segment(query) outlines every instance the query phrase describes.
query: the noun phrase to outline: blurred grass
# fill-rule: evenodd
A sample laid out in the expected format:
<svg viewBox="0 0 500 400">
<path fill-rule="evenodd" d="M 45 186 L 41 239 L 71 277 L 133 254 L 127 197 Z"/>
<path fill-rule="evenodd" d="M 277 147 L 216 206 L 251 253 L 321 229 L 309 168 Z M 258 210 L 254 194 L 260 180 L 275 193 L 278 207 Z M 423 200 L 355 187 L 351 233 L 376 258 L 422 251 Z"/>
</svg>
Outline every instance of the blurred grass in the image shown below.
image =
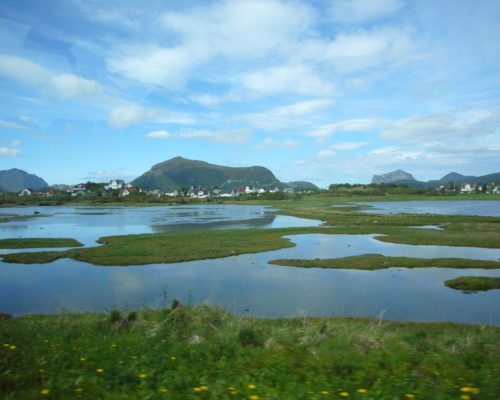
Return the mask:
<svg viewBox="0 0 500 400">
<path fill-rule="evenodd" d="M 453 279 L 445 281 L 445 285 L 451 288 L 463 291 L 469 293 L 479 291 L 485 291 L 495 289 L 500 289 L 500 277 L 469 276 L 464 276 Z"/>
<path fill-rule="evenodd" d="M 440 323 L 424 324 L 348 318 L 310 318 L 273 320 L 252 318 L 237 318 L 217 307 L 201 305 L 195 307 L 157 310 L 137 310 L 133 319 L 125 313 L 42 316 L 29 316 L 0 322 L 0 398 L 9 400 L 50 398 L 57 399 L 295 399 L 405 399 L 412 395 L 417 399 L 458 399 L 465 394 L 472 399 L 497 399 L 499 392 L 498 382 L 500 329 L 495 327 Z"/>
</svg>

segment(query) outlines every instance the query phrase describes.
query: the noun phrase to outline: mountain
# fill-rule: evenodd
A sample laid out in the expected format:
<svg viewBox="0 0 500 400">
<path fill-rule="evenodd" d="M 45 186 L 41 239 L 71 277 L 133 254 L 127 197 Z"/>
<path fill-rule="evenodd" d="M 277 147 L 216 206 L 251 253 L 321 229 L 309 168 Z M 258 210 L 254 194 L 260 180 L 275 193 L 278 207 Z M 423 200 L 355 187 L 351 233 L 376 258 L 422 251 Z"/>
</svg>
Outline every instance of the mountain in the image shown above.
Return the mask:
<svg viewBox="0 0 500 400">
<path fill-rule="evenodd" d="M 230 167 L 211 164 L 203 161 L 191 160 L 180 157 L 176 157 L 155 165 L 149 170 L 131 182 L 132 185 L 141 187 L 147 189 L 176 189 L 184 187 L 198 186 L 203 187 L 218 187 L 226 189 L 232 189 L 237 187 L 252 186 L 260 187 L 285 186 L 274 175 L 271 171 L 264 167 L 259 166 L 245 167 Z"/>
<path fill-rule="evenodd" d="M 392 183 L 398 181 L 415 181 L 414 177 L 410 174 L 402 170 L 398 169 L 398 170 L 390 172 L 385 174 L 379 175 L 373 175 L 372 182 L 370 183 Z"/>
<path fill-rule="evenodd" d="M 427 181 L 420 181 L 416 180 L 409 174 L 410 178 L 406 178 L 389 181 L 389 180 L 374 182 L 374 178 L 382 178 L 388 176 L 390 178 L 398 175 L 390 175 L 398 172 L 402 172 L 406 174 L 404 171 L 399 170 L 383 175 L 374 175 L 371 183 L 390 183 L 409 186 L 415 188 L 436 188 L 440 186 L 447 186 L 450 181 L 453 181 L 454 185 L 457 186 L 463 183 L 474 183 L 479 185 L 494 182 L 500 182 L 500 173 L 496 173 L 480 176 L 466 176 L 455 172 L 451 172 L 447 174 L 440 179 Z"/>
<path fill-rule="evenodd" d="M 310 182 L 304 181 L 294 181 L 290 182 L 286 182 L 283 184 L 290 188 L 296 190 L 318 190 L 319 188 L 314 184 Z"/>
<path fill-rule="evenodd" d="M 46 182 L 41 178 L 33 174 L 30 174 L 22 170 L 14 168 L 14 169 L 0 171 L 0 186 L 3 190 L 11 192 L 19 192 L 26 188 L 33 189 L 38 189 L 43 188 L 48 186 L 47 182 Z"/>
</svg>

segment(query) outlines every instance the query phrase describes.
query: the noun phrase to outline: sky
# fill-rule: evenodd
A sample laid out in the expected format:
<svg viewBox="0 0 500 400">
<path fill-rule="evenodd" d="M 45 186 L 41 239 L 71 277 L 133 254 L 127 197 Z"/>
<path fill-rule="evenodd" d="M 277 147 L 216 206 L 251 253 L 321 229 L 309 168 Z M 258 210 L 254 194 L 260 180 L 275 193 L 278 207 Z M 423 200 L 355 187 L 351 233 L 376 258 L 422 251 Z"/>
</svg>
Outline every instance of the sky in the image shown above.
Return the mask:
<svg viewBox="0 0 500 400">
<path fill-rule="evenodd" d="M 0 170 L 18 168 L 40 176 L 50 184 L 74 184 L 90 180 L 100 182 L 116 178 L 131 181 L 156 164 L 177 156 L 228 166 L 266 166 L 282 181 L 306 180 L 325 188 L 332 183 L 370 183 L 372 176 L 402 168 L 419 180 L 439 179 L 453 170 L 468 176 L 500 172 L 500 0 L 296 0 L 198 0 L 101 1 L 93 0 L 1 0 L 0 5 Z"/>
</svg>

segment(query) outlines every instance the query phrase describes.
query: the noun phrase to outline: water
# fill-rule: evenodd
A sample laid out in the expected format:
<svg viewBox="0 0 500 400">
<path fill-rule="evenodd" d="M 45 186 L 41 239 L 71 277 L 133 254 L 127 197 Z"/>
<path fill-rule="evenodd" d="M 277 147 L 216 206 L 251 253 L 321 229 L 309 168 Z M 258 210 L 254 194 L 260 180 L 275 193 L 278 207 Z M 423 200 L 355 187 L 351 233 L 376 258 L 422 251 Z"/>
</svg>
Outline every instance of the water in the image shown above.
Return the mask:
<svg viewBox="0 0 500 400">
<path fill-rule="evenodd" d="M 271 228 L 317 226 L 322 222 L 311 220 L 272 214 L 273 208 L 262 206 L 215 205 L 192 205 L 188 206 L 117 207 L 84 207 L 66 206 L 26 207 L 6 208 L 0 209 L 0 217 L 5 214 L 32 215 L 36 212 L 47 216 L 14 221 L 0 224 L 0 238 L 29 238 L 33 237 L 46 238 L 73 238 L 88 246 L 94 246 L 97 239 L 104 236 L 168 232 L 175 232 L 216 229 Z"/>
<path fill-rule="evenodd" d="M 261 253 L 182 263 L 124 267 L 101 267 L 66 259 L 43 265 L 24 265 L 0 263 L 0 310 L 11 314 L 106 311 L 116 308 L 163 307 L 177 297 L 184 304 L 206 302 L 219 305 L 238 315 L 252 315 L 271 318 L 306 316 L 333 317 L 338 316 L 369 317 L 426 322 L 431 321 L 450 321 L 462 323 L 486 323 L 500 326 L 500 290 L 468 294 L 446 287 L 443 281 L 465 275 L 500 276 L 500 270 L 427 268 L 419 269 L 393 268 L 375 271 L 319 269 L 309 269 L 269 265 L 268 261 L 280 258 L 336 258 L 369 253 L 390 256 L 423 257 L 457 257 L 498 261 L 500 249 L 489 249 L 442 246 L 417 246 L 387 243 L 376 240 L 374 235 L 341 235 L 309 234 L 287 236 L 297 247 Z M 2 237 L 15 237 L 12 232 L 28 237 L 40 230 L 49 237 L 78 237 L 90 245 L 99 236 L 114 234 L 139 233 L 209 227 L 216 229 L 226 227 L 272 227 L 292 224 L 317 225 L 318 221 L 291 219 L 270 215 L 268 208 L 239 206 L 198 206 L 194 207 L 165 207 L 109 209 L 70 208 L 55 208 L 53 216 L 1 224 Z M 27 208 L 23 211 L 29 215 L 34 211 Z"/>
<path fill-rule="evenodd" d="M 364 209 L 361 212 L 390 214 L 391 213 L 420 213 L 443 214 L 449 215 L 456 214 L 500 217 L 500 201 L 494 200 L 482 201 L 482 200 L 438 201 L 412 201 L 390 202 L 369 202 L 355 203 L 362 205 L 367 205 L 374 208 Z"/>
</svg>

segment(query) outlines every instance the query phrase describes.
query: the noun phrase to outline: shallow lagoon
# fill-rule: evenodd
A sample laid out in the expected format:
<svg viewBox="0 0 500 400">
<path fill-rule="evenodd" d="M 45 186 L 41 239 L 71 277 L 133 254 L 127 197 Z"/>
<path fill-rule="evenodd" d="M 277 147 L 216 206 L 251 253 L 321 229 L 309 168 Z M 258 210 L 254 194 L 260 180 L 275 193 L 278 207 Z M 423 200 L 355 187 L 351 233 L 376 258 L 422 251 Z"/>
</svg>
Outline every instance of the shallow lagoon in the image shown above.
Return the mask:
<svg viewBox="0 0 500 400">
<path fill-rule="evenodd" d="M 360 202 L 355 204 L 370 206 L 372 208 L 363 209 L 362 212 L 375 213 L 419 213 L 442 214 L 451 215 L 456 214 L 500 217 L 500 200 L 460 200 L 458 201 L 434 200 L 432 201 L 411 201 L 389 202 Z"/>
</svg>

